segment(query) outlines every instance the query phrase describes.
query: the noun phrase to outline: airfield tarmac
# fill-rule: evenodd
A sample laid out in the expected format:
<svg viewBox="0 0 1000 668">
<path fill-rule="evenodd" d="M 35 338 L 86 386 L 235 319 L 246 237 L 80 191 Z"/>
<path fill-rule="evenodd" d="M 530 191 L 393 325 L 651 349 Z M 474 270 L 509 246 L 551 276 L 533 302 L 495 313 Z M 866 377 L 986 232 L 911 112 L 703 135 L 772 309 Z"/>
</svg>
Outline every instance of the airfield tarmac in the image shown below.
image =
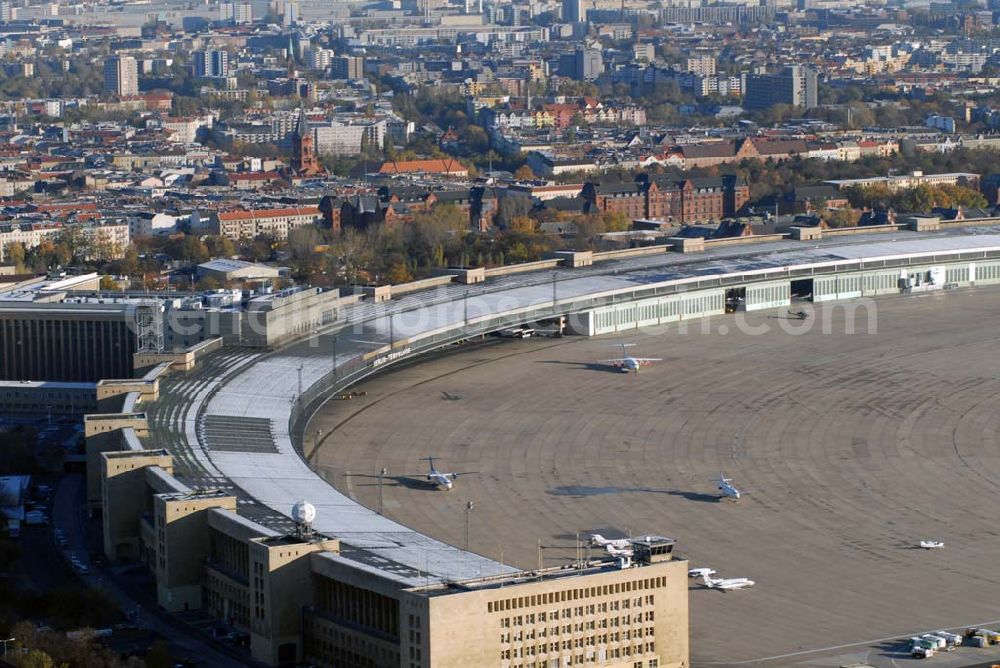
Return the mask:
<svg viewBox="0 0 1000 668">
<path fill-rule="evenodd" d="M 1000 627 L 1000 402 L 1000 361 L 996 341 L 1000 325 L 1000 289 L 982 289 L 878 299 L 877 334 L 869 334 L 863 310 L 851 335 L 845 333 L 845 310 L 817 304 L 815 316 L 803 322 L 786 320 L 786 309 L 724 316 L 649 331 L 586 339 L 487 340 L 399 368 L 354 388 L 366 396 L 329 402 L 314 418 L 308 431 L 323 430 L 319 447 L 306 453 L 329 482 L 371 508 L 379 507 L 378 469 L 388 469 L 381 493 L 385 515 L 439 539 L 464 547 L 467 501 L 473 501 L 468 540 L 473 551 L 525 568 L 536 567 L 540 540 L 546 566 L 573 560 L 577 536 L 654 533 L 674 537 L 692 567 L 712 566 L 723 577 L 750 577 L 756 588 L 724 594 L 690 583 L 692 665 L 840 666 L 858 661 L 885 667 L 910 661 L 904 639 L 916 633 L 978 625 Z M 594 361 L 619 355 L 608 343 L 635 341 L 631 354 L 664 359 L 636 374 L 619 373 Z M 466 471 L 451 492 L 433 491 L 422 481 L 426 455 L 435 455 L 440 471 Z M 999 651 L 964 648 L 931 660 L 942 666 L 966 665 L 1000 656 Z M 723 472 L 749 493 L 739 502 L 718 500 L 713 479 Z M 945 549 L 929 551 L 914 547 L 922 538 L 944 541 Z M 747 334 L 746 327 L 768 327 L 765 334 Z"/>
</svg>

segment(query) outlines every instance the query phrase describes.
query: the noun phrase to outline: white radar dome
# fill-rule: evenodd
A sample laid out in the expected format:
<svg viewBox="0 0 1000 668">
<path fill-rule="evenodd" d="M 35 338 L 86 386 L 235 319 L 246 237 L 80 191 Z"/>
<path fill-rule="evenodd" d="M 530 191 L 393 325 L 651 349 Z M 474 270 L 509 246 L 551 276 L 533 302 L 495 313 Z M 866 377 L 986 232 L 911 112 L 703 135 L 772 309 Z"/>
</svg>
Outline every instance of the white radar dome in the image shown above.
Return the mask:
<svg viewBox="0 0 1000 668">
<path fill-rule="evenodd" d="M 295 521 L 300 524 L 311 524 L 314 520 L 316 516 L 316 510 L 314 506 L 306 501 L 304 500 L 295 504 L 292 509 L 292 516 Z"/>
</svg>

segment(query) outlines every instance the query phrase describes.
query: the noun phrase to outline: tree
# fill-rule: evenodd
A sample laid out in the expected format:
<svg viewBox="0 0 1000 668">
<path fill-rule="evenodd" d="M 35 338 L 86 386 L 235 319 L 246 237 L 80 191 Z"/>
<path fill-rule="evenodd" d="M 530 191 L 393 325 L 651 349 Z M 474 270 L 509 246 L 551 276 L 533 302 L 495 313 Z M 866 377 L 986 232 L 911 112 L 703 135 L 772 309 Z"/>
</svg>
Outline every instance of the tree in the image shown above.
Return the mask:
<svg viewBox="0 0 1000 668">
<path fill-rule="evenodd" d="M 490 149 L 490 139 L 484 129 L 474 125 L 468 125 L 465 129 L 462 137 L 469 150 L 473 153 L 480 154 Z"/>
<path fill-rule="evenodd" d="M 412 280 L 412 276 L 404 262 L 398 261 L 391 266 L 386 277 L 387 282 L 394 285 L 408 282 Z"/>
<path fill-rule="evenodd" d="M 200 263 L 208 261 L 210 257 L 208 249 L 205 244 L 198 236 L 190 235 L 186 235 L 175 245 L 171 254 L 177 259 L 193 263 Z"/>
<path fill-rule="evenodd" d="M 126 250 L 124 256 L 119 262 L 119 269 L 121 274 L 131 277 L 139 274 L 141 269 L 139 260 L 138 253 L 135 247 L 130 245 Z"/>
<path fill-rule="evenodd" d="M 4 250 L 5 262 L 14 266 L 17 273 L 23 273 L 26 256 L 25 246 L 19 242 L 12 242 L 7 244 Z"/>
<path fill-rule="evenodd" d="M 216 279 L 212 277 L 207 276 L 198 281 L 197 286 L 198 290 L 206 291 L 219 290 L 223 285 Z"/>
<path fill-rule="evenodd" d="M 514 171 L 513 175 L 516 180 L 534 180 L 536 177 L 533 171 L 529 165 L 525 164 Z"/>
<path fill-rule="evenodd" d="M 12 660 L 14 665 L 18 668 L 53 668 L 54 663 L 51 657 L 43 651 L 36 649 L 30 649 L 27 653 L 14 656 Z"/>
<path fill-rule="evenodd" d="M 530 216 L 518 216 L 511 221 L 509 228 L 512 231 L 526 233 L 530 233 L 536 231 L 539 225 Z"/>
<path fill-rule="evenodd" d="M 457 260 L 462 248 L 462 238 L 469 230 L 469 220 L 465 213 L 453 205 L 436 205 L 429 211 L 417 214 L 408 230 L 408 255 L 427 267 L 432 268 L 445 266 L 447 259 Z"/>
<path fill-rule="evenodd" d="M 320 229 L 313 225 L 307 225 L 302 227 L 296 228 L 289 232 L 287 242 L 289 251 L 294 259 L 304 259 L 309 257 L 314 254 L 316 247 L 321 245 L 326 242 Z"/>
<path fill-rule="evenodd" d="M 601 215 L 604 225 L 605 231 L 612 232 L 620 232 L 629 230 L 631 226 L 631 222 L 628 216 L 623 211 L 616 211 L 612 212 L 606 212 Z"/>
<path fill-rule="evenodd" d="M 261 262 L 270 259 L 272 253 L 271 240 L 265 237 L 259 237 L 251 241 L 244 254 L 249 256 L 254 262 Z"/>
<path fill-rule="evenodd" d="M 231 240 L 221 235 L 209 235 L 204 238 L 204 243 L 209 253 L 213 257 L 230 257 L 236 254 L 236 250 L 235 246 Z"/>
<path fill-rule="evenodd" d="M 511 245 L 508 252 L 508 256 L 513 264 L 529 261 L 530 257 L 528 250 L 524 243 L 518 241 Z"/>
<path fill-rule="evenodd" d="M 834 228 L 851 227 L 857 225 L 859 218 L 858 212 L 850 208 L 840 208 L 838 209 L 825 209 L 819 212 L 820 217 L 829 227 Z"/>
<path fill-rule="evenodd" d="M 119 286 L 117 282 L 111 275 L 102 275 L 100 281 L 100 290 L 105 292 L 114 291 L 118 290 Z"/>
<path fill-rule="evenodd" d="M 526 215 L 530 212 L 532 205 L 530 198 L 519 195 L 506 194 L 498 199 L 497 210 L 495 221 L 502 229 L 509 226 L 513 220 L 517 217 Z"/>
</svg>

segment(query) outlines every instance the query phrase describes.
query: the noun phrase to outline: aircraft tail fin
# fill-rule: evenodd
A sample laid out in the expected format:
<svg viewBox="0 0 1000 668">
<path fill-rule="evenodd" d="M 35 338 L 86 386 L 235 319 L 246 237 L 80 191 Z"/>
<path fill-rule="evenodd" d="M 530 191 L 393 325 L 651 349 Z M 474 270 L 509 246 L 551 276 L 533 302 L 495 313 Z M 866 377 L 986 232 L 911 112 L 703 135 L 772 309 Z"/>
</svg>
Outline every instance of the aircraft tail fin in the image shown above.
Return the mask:
<svg viewBox="0 0 1000 668">
<path fill-rule="evenodd" d="M 706 587 L 711 588 L 715 587 L 715 581 L 711 578 L 709 574 L 703 573 L 702 575 L 703 581 Z"/>
</svg>

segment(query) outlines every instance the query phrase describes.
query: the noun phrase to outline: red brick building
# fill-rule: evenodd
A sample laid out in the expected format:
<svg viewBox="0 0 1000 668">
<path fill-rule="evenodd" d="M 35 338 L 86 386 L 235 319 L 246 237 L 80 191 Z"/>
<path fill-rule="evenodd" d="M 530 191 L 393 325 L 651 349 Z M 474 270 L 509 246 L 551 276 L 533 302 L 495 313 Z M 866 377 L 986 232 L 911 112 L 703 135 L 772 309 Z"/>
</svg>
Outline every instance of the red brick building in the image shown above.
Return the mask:
<svg viewBox="0 0 1000 668">
<path fill-rule="evenodd" d="M 580 196 L 587 201 L 586 209 L 593 212 L 621 212 L 631 219 L 650 219 L 686 223 L 715 221 L 736 216 L 749 200 L 749 187 L 734 175 L 727 175 L 716 178 L 694 178 L 677 181 L 656 181 L 643 174 L 631 183 L 602 184 L 590 182 L 585 184 Z"/>
</svg>

